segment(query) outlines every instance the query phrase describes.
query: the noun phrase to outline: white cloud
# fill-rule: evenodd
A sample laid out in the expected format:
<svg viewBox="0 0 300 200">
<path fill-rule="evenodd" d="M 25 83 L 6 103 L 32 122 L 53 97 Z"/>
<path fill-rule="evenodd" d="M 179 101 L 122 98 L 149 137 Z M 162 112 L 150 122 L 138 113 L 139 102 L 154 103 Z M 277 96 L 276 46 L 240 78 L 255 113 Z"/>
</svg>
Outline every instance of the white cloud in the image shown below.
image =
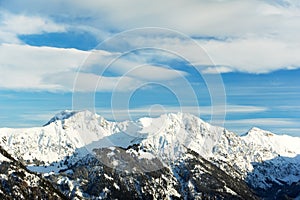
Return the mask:
<svg viewBox="0 0 300 200">
<path fill-rule="evenodd" d="M 232 72 L 233 70 L 232 68 L 225 66 L 215 65 L 217 66 L 210 66 L 203 70 L 202 71 L 203 73 L 208 74 L 212 74 L 219 73 L 217 74 Z"/>
<path fill-rule="evenodd" d="M 78 1 L 76 4 L 92 10 L 97 9 L 106 9 L 106 24 L 113 24 L 118 30 L 125 30 L 129 28 L 148 26 L 157 26 L 171 28 L 178 30 L 193 36 L 210 36 L 220 38 L 230 38 L 225 40 L 213 40 L 206 42 L 199 40 L 198 41 L 206 50 L 216 64 L 221 66 L 216 69 L 222 73 L 233 71 L 237 71 L 253 73 L 266 73 L 280 69 L 289 69 L 298 68 L 300 61 L 299 57 L 300 47 L 299 43 L 300 21 L 300 7 L 294 2 L 287 2 L 286 6 L 282 6 L 277 4 L 261 1 L 190 1 L 188 2 L 179 0 L 171 3 L 160 3 L 159 10 L 155 3 L 151 2 L 143 4 L 139 2 L 125 1 L 118 5 L 108 2 L 103 2 L 89 1 L 84 5 Z M 201 60 L 198 56 L 202 56 L 183 41 L 167 38 L 168 39 L 155 37 L 148 43 L 156 44 L 167 49 L 177 49 L 178 52 L 186 52 L 192 60 L 192 62 Z M 135 41 L 146 45 L 149 38 L 137 37 Z M 204 62 L 196 64 L 212 64 L 209 60 L 202 58 Z M 211 69 L 204 69 L 206 73 L 216 73 L 216 71 Z M 145 5 L 148 9 L 145 11 Z M 97 15 L 93 15 L 97 19 Z"/>
<path fill-rule="evenodd" d="M 6 31 L 8 32 L 12 32 L 18 34 L 37 34 L 45 32 L 64 32 L 66 28 L 62 25 L 57 24 L 53 22 L 54 21 L 48 19 L 35 16 L 18 15 L 14 15 L 9 13 L 5 13 L 2 20 L 2 25 L 3 25 L 1 29 Z"/>
<path fill-rule="evenodd" d="M 1 88 L 12 89 L 51 89 L 55 90 L 60 88 L 61 86 L 47 83 L 47 78 L 54 74 L 55 74 L 72 70 L 76 70 L 88 53 L 88 52 L 81 51 L 73 49 L 66 49 L 47 47 L 36 47 L 25 45 L 6 44 L 2 44 L 0 47 L 0 69 L 1 73 L 0 86 Z"/>
<path fill-rule="evenodd" d="M 194 41 L 187 38 L 177 38 L 175 34 L 173 35 L 163 35 L 160 37 L 150 37 L 146 35 L 141 35 L 138 37 L 134 37 L 130 35 L 126 38 L 130 44 L 132 49 L 143 46 L 150 46 L 177 53 L 179 59 L 179 56 L 184 57 L 187 61 L 196 66 L 200 66 L 200 70 L 204 73 L 226 73 L 236 71 L 250 73 L 266 73 L 281 69 L 295 69 L 300 67 L 300 59 L 299 55 L 300 49 L 300 42 L 278 40 L 276 37 L 263 38 L 250 36 L 251 37 L 222 40 L 205 40 L 197 39 Z"/>
<path fill-rule="evenodd" d="M 190 0 L 192 1 L 176 0 L 169 2 L 152 1 L 150 2 L 135 0 L 125 0 L 121 2 L 117 2 L 105 0 L 100 1 L 96 0 L 78 1 L 80 0 L 73 1 L 69 0 L 65 1 L 44 1 L 41 3 L 36 0 L 28 0 L 26 3 L 21 1 L 13 0 L 3 3 L 3 8 L 21 13 L 23 12 L 32 13 L 45 16 L 57 17 L 67 23 L 75 25 L 85 25 L 104 30 L 117 30 L 121 31 L 126 29 L 149 26 L 172 28 L 194 36 L 236 37 L 251 35 L 259 35 L 266 36 L 275 34 L 282 36 L 289 34 L 297 35 L 299 28 L 299 4 L 295 1 L 283 6 L 272 1 L 262 1 L 258 0 L 246 1 L 206 1 Z"/>
<path fill-rule="evenodd" d="M 64 25 L 58 24 L 47 18 L 45 18 L 38 16 L 32 16 L 21 14 L 13 14 L 9 12 L 2 11 L 0 15 L 0 25 L 1 23 L 0 32 L 0 42 L 13 43 L 20 43 L 22 42 L 18 39 L 18 35 L 38 34 L 52 32 L 62 32 L 66 31 L 66 27 Z"/>
<path fill-rule="evenodd" d="M 280 69 L 290 69 L 299 67 L 300 59 L 299 55 L 300 49 L 300 43 L 290 43 L 270 38 L 248 38 L 244 39 L 240 39 L 220 41 L 207 41 L 201 43 L 208 53 L 216 65 L 220 65 L 220 67 L 215 67 L 222 72 L 234 71 L 238 71 L 252 73 L 265 73 Z M 224 69 L 224 65 L 226 66 Z"/>
<path fill-rule="evenodd" d="M 108 72 L 116 74 L 118 76 L 127 76 L 138 79 L 146 81 L 163 81 L 172 80 L 181 77 L 187 76 L 187 73 L 179 70 L 175 70 L 169 66 L 152 64 L 145 56 L 129 56 L 125 54 L 119 53 L 113 52 L 115 53 L 109 53 L 105 51 L 93 50 L 89 55 L 83 64 L 80 70 L 84 72 L 91 72 L 99 74 L 103 74 L 104 72 Z M 158 56 L 154 54 L 153 56 Z"/>
<path fill-rule="evenodd" d="M 135 0 L 125 0 L 121 2 L 117 2 L 106 0 L 99 1 L 95 0 L 79 1 L 45 1 L 41 4 L 36 0 L 30 0 L 25 3 L 19 1 L 13 0 L 3 4 L 4 8 L 15 10 L 20 12 L 24 11 L 36 13 L 42 15 L 57 16 L 67 21 L 67 17 L 71 21 L 77 20 L 101 29 L 115 29 L 120 31 L 131 28 L 150 26 L 157 26 L 175 29 L 193 35 L 217 36 L 218 37 L 244 36 L 248 34 L 257 34 L 264 35 L 285 33 L 289 31 L 292 25 L 297 25 L 293 28 L 299 27 L 294 20 L 299 16 L 299 7 L 296 2 L 291 2 L 290 5 L 282 6 L 271 1 L 261 1 L 257 0 L 249 1 L 202 1 L 194 0 L 190 1 L 176 0 L 169 2 L 152 1 L 150 2 Z M 43 13 L 39 12 L 43 9 Z"/>
<path fill-rule="evenodd" d="M 250 73 L 266 73 L 281 69 L 295 69 L 300 67 L 300 57 L 298 56 L 300 51 L 300 43 L 296 43 L 293 41 L 289 41 L 279 40 L 275 37 L 264 38 L 251 36 L 244 38 L 240 38 L 221 40 L 209 40 L 197 39 L 193 40 L 168 30 L 158 29 L 142 29 L 126 33 L 119 37 L 121 39 L 112 39 L 112 43 L 116 46 L 120 46 L 120 50 L 133 50 L 137 48 L 148 47 L 160 49 L 161 52 L 157 51 L 157 55 L 153 54 L 153 58 L 158 57 L 160 53 L 165 51 L 165 56 L 168 60 L 185 58 L 191 65 L 200 66 L 200 70 L 204 73 L 226 73 L 236 71 Z M 125 66 L 135 64 L 123 62 L 122 65 Z M 129 45 L 125 48 L 121 47 L 124 43 Z M 154 35 L 149 34 L 152 31 Z M 172 55 L 173 52 L 177 55 Z M 153 32 L 153 31 L 157 31 L 158 33 Z"/>
<path fill-rule="evenodd" d="M 65 90 L 69 91 L 80 92 L 113 91 L 114 89 L 119 92 L 123 92 L 130 91 L 139 85 L 141 85 L 141 81 L 126 76 L 118 77 L 110 77 L 100 76 L 95 74 L 78 72 L 67 72 L 55 74 L 45 80 L 51 85 L 52 84 L 61 86 L 60 90 Z M 121 84 L 118 83 L 121 81 Z"/>
<path fill-rule="evenodd" d="M 2 3 L 2 12 L 0 20 L 1 25 L 0 32 L 0 42 L 15 43 L 20 43 L 17 34 L 38 34 L 46 32 L 60 32 L 70 30 L 83 29 L 95 35 L 100 34 L 99 39 L 108 36 L 110 31 L 118 32 L 131 28 L 150 26 L 171 28 L 195 37 L 204 37 L 204 39 L 194 39 L 205 49 L 200 53 L 190 43 L 158 31 L 156 35 L 146 29 L 144 34 L 124 39 L 131 40 L 123 45 L 144 46 L 151 44 L 160 48 L 174 51 L 180 55 L 184 55 L 192 64 L 201 65 L 214 65 L 209 58 L 209 55 L 217 66 L 213 67 L 205 67 L 201 69 L 204 73 L 225 73 L 233 71 L 238 71 L 252 73 L 266 73 L 280 69 L 294 69 L 299 67 L 300 59 L 299 55 L 300 49 L 299 41 L 300 23 L 300 5 L 294 1 L 284 1 L 280 4 L 269 1 L 198 1 L 194 0 L 190 1 L 177 0 L 170 2 L 143 2 L 135 0 L 127 0 L 120 2 L 88 0 L 84 2 L 80 1 L 44 1 L 30 0 L 26 2 L 13 0 Z M 8 45 L 2 45 L 0 49 L 7 48 L 8 53 L 6 57 L 1 56 L 2 67 L 1 72 L 8 74 L 10 69 L 5 69 L 9 66 L 20 68 L 28 64 L 23 71 L 33 68 L 37 71 L 27 75 L 31 83 L 23 84 L 23 88 L 39 84 L 42 88 L 47 87 L 39 81 L 52 73 L 56 74 L 78 66 L 79 60 L 83 59 L 83 55 L 65 58 L 70 53 L 63 53 L 59 60 L 43 48 L 40 54 L 46 53 L 40 56 L 38 51 L 31 55 L 27 53 L 23 54 L 17 50 L 14 56 Z M 126 75 L 132 78 L 147 81 L 151 80 L 174 79 L 180 76 L 186 76 L 184 72 L 171 70 L 167 68 L 152 64 L 139 68 Z M 120 76 L 139 65 L 144 64 L 144 60 L 119 59 L 109 70 Z M 96 61 L 103 66 L 117 53 L 113 53 L 109 55 L 101 55 Z M 3 80 L 1 86 L 15 88 L 22 87 L 21 83 Z M 116 45 L 113 52 L 122 52 L 123 46 Z M 54 61 L 51 67 L 64 65 L 64 67 L 56 67 L 47 72 L 50 68 L 49 60 Z M 21 81 L 22 70 L 14 72 Z M 213 39 L 209 40 L 205 39 L 206 36 L 221 39 L 217 40 Z M 72 52 L 62 48 L 61 52 Z M 39 77 L 34 75 L 43 70 Z M 41 65 L 43 69 L 38 69 L 37 64 Z M 85 56 L 86 52 L 77 51 Z M 60 86 L 52 85 L 53 89 Z M 86 71 L 91 74 L 95 71 Z M 56 24 L 56 20 L 61 22 Z M 59 49 L 54 50 L 58 53 Z"/>
<path fill-rule="evenodd" d="M 71 91 L 77 75 L 76 90 L 94 91 L 95 89 L 99 91 L 111 91 L 116 87 L 119 80 L 123 81 L 118 85 L 117 90 L 128 91 L 138 86 L 144 81 L 162 81 L 175 79 L 187 75 L 183 72 L 170 69 L 161 66 L 149 65 L 124 59 L 120 59 L 116 64 L 112 66 L 112 70 L 116 75 L 113 77 L 107 77 L 102 75 L 103 70 L 105 70 L 105 66 L 114 58 L 112 53 L 104 51 L 94 51 L 92 52 L 73 49 L 68 49 L 49 47 L 38 47 L 26 45 L 10 44 L 2 44 L 0 47 L 0 67 L 1 73 L 0 88 L 11 89 L 27 89 L 50 90 L 62 90 Z M 96 70 L 89 72 L 90 66 L 96 66 Z"/>
<path fill-rule="evenodd" d="M 183 77 L 187 75 L 188 74 L 182 71 L 176 70 L 169 68 L 164 68 L 160 66 L 149 65 L 145 64 L 146 65 L 141 65 L 137 66 L 126 73 L 128 73 L 128 76 L 136 77 L 148 81 L 146 80 L 151 81 L 170 80 L 175 79 L 179 77 Z"/>
</svg>

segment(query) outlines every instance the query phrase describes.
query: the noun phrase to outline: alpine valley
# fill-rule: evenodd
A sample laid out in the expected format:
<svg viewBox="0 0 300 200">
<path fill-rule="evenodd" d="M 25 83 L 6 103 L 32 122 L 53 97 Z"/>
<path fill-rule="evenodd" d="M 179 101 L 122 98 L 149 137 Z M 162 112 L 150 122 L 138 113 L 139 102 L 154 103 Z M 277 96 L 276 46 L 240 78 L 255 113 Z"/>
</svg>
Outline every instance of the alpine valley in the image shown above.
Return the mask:
<svg viewBox="0 0 300 200">
<path fill-rule="evenodd" d="M 141 118 L 135 121 L 111 122 L 96 114 L 89 111 L 63 111 L 55 116 L 43 127 L 20 129 L 0 128 L 0 199 L 7 199 L 177 199 L 300 199 L 300 138 L 284 135 L 279 135 L 257 128 L 253 128 L 244 135 L 240 136 L 221 127 L 212 126 L 194 115 L 181 113 L 162 115 L 156 118 Z"/>
</svg>

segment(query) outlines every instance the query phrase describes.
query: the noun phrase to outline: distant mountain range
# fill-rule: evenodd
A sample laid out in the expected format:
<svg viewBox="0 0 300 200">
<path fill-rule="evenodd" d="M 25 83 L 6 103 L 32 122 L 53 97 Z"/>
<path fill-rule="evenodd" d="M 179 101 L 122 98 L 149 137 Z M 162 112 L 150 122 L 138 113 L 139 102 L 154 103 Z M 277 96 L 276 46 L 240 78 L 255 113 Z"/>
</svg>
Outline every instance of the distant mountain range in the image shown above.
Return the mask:
<svg viewBox="0 0 300 200">
<path fill-rule="evenodd" d="M 221 127 L 213 126 L 190 114 L 180 113 L 164 114 L 157 118 L 142 118 L 135 121 L 111 122 L 106 120 L 102 117 L 89 111 L 63 111 L 55 116 L 43 127 L 20 129 L 0 128 L 0 199 L 34 199 L 34 197 L 41 199 L 300 199 L 300 138 L 286 135 L 279 135 L 257 128 L 253 128 L 243 136 L 239 136 Z"/>
</svg>

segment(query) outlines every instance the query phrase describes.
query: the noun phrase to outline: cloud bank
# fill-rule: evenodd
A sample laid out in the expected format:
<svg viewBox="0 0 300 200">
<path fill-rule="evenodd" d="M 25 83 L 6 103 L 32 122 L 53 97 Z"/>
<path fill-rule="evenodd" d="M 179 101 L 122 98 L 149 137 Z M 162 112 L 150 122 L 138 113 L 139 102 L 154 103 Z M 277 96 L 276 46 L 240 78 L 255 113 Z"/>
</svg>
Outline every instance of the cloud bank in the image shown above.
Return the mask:
<svg viewBox="0 0 300 200">
<path fill-rule="evenodd" d="M 85 31 L 94 36 L 100 42 L 116 33 L 134 28 L 149 27 L 162 27 L 176 30 L 194 39 L 207 53 L 213 61 L 196 62 L 201 55 L 195 54 L 195 50 L 183 40 L 158 33 L 154 35 L 148 34 L 138 35 L 132 38 L 124 38 L 128 45 L 155 43 L 167 49 L 178 49 L 178 52 L 190 52 L 191 64 L 198 65 L 203 73 L 225 73 L 234 72 L 257 73 L 268 73 L 276 70 L 287 69 L 296 69 L 300 67 L 300 13 L 300 6 L 298 1 L 289 0 L 275 1 L 237 1 L 233 0 L 219 1 L 199 1 L 195 0 L 189 1 L 177 0 L 169 2 L 126 0 L 121 2 L 88 0 L 83 2 L 78 0 L 73 1 L 69 0 L 44 1 L 30 0 L 26 1 L 4 0 L 1 4 L 0 25 L 0 48 L 1 54 L 0 65 L 1 73 L 5 75 L 0 82 L 0 88 L 31 89 L 55 89 L 70 90 L 70 82 L 60 80 L 57 74 L 63 74 L 70 79 L 85 60 L 90 51 L 63 48 L 47 47 L 36 47 L 25 44 L 18 36 L 25 35 Z M 140 79 L 148 80 L 150 70 L 154 74 L 150 79 L 174 79 L 179 76 L 188 76 L 182 71 L 176 71 L 172 72 L 172 68 L 152 65 L 142 59 L 129 59 L 121 61 L 115 68 L 116 76 L 137 66 L 146 64 L 151 66 L 143 67 L 143 72 L 137 70 L 129 75 L 128 80 L 140 81 Z M 82 76 L 92 76 L 91 80 L 101 78 L 101 74 L 90 71 Z M 115 49 L 107 49 L 107 54 L 116 54 L 121 51 L 122 46 L 116 46 Z M 109 59 L 109 55 L 100 55 L 98 62 L 103 63 Z M 116 78 L 104 77 L 110 82 L 114 82 Z"/>
</svg>

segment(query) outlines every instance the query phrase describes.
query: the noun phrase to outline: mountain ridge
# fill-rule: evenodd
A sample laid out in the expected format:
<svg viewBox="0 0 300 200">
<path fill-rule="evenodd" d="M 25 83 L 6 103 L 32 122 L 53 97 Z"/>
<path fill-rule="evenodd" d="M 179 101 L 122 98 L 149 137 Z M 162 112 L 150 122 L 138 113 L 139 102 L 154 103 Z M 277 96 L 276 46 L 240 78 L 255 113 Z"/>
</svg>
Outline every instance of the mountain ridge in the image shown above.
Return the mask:
<svg viewBox="0 0 300 200">
<path fill-rule="evenodd" d="M 31 170 L 36 171 L 45 175 L 53 173 L 59 176 L 60 171 L 65 171 L 88 155 L 96 155 L 95 150 L 100 149 L 107 151 L 112 155 L 117 154 L 112 148 L 122 148 L 134 158 L 132 162 L 140 163 L 146 161 L 147 165 L 155 158 L 162 162 L 161 167 L 169 167 L 185 156 L 190 149 L 209 161 L 232 177 L 238 178 L 247 182 L 253 189 L 266 191 L 275 184 L 284 186 L 296 184 L 300 179 L 300 161 L 298 161 L 300 138 L 283 135 L 278 135 L 254 127 L 241 137 L 223 128 L 210 125 L 194 115 L 182 113 L 172 113 L 162 115 L 156 118 L 145 117 L 134 121 L 111 122 L 96 114 L 89 111 L 61 111 L 42 127 L 23 129 L 0 128 L 1 146 L 17 159 L 22 161 Z M 114 169 L 118 169 L 118 165 L 114 165 L 120 158 L 113 160 L 102 155 L 99 161 L 103 164 Z M 160 169 L 150 164 L 146 169 L 150 172 Z M 267 162 L 273 166 L 273 171 L 265 169 Z M 285 171 L 278 172 L 277 168 L 281 168 Z M 190 169 L 187 165 L 184 169 Z"/>
</svg>

